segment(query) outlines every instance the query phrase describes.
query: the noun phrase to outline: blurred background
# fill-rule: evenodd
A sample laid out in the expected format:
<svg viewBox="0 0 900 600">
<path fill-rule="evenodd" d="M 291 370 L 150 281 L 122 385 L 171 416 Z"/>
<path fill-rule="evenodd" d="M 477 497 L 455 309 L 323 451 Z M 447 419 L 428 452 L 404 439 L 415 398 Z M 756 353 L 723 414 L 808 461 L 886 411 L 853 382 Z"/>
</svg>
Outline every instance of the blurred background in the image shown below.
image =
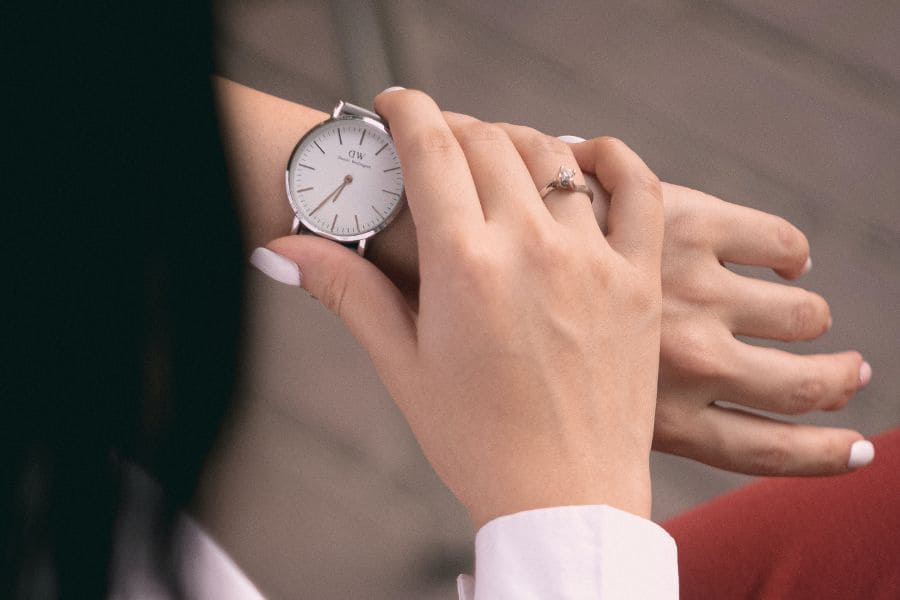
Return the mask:
<svg viewBox="0 0 900 600">
<path fill-rule="evenodd" d="M 807 422 L 853 426 L 868 436 L 900 423 L 900 90 L 900 6 L 895 2 L 721 0 L 714 2 L 659 0 L 552 2 L 383 0 L 318 2 L 217 1 L 219 73 L 240 83 L 328 112 L 339 98 L 362 104 L 390 84 L 425 89 L 445 108 L 485 118 L 526 124 L 553 134 L 614 135 L 627 141 L 663 180 L 697 188 L 722 198 L 783 216 L 801 228 L 810 238 L 814 268 L 801 284 L 824 295 L 831 305 L 835 326 L 822 340 L 788 346 L 800 354 L 859 348 L 874 368 L 874 380 L 842 413 L 810 415 Z M 429 468 L 361 349 L 335 318 L 300 291 L 281 286 L 254 272 L 251 277 L 250 344 L 242 392 L 258 408 L 249 417 L 295 459 L 296 492 L 270 501 L 300 504 L 280 530 L 244 532 L 231 541 L 237 560 L 271 597 L 454 598 L 455 574 L 470 567 L 473 534 L 465 515 Z M 749 480 L 682 459 L 654 454 L 654 518 L 660 521 Z M 279 555 L 279 546 L 299 537 L 309 540 L 303 555 Z M 775 280 L 762 270 L 742 271 Z"/>
</svg>

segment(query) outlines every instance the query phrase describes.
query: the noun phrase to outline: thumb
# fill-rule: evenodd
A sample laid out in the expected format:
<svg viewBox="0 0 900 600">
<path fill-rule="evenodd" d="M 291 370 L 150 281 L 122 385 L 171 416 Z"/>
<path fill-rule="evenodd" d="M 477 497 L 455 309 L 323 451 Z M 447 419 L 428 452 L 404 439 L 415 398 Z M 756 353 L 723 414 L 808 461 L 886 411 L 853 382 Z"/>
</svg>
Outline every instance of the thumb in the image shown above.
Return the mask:
<svg viewBox="0 0 900 600">
<path fill-rule="evenodd" d="M 382 366 L 397 365 L 397 359 L 408 365 L 415 347 L 416 333 L 414 317 L 401 293 L 384 274 L 371 263 L 353 251 L 332 241 L 309 235 L 293 235 L 274 240 L 268 244 L 268 248 L 256 248 L 251 257 L 251 263 L 269 276 L 283 283 L 301 286 L 339 317 L 370 355 L 380 372 Z"/>
</svg>

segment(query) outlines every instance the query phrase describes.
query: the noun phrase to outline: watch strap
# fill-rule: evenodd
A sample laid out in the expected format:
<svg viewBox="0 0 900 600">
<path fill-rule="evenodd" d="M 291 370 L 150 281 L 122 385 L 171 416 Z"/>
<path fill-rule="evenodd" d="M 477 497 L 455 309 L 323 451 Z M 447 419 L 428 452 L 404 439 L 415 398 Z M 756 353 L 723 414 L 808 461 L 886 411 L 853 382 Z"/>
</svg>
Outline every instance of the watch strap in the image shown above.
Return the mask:
<svg viewBox="0 0 900 600">
<path fill-rule="evenodd" d="M 363 117 L 375 120 L 379 122 L 383 122 L 383 119 L 375 112 L 360 106 L 344 101 L 339 101 L 331 115 L 335 118 L 346 115 L 358 117 Z"/>
<path fill-rule="evenodd" d="M 332 240 L 352 250 L 361 256 L 364 256 L 368 241 L 368 237 L 359 241 L 347 242 L 340 242 Z M 316 235 L 306 228 L 295 214 L 294 216 L 290 233 L 293 235 L 302 234 L 309 234 Z"/>
</svg>

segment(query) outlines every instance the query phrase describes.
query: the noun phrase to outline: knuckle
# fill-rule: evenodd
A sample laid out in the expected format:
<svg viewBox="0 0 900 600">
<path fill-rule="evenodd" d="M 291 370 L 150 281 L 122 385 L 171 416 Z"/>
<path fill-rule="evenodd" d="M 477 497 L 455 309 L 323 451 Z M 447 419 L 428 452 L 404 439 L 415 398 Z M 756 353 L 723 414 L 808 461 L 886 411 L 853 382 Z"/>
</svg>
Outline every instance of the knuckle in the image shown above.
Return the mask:
<svg viewBox="0 0 900 600">
<path fill-rule="evenodd" d="M 456 147 L 457 141 L 453 134 L 448 129 L 436 127 L 430 127 L 417 132 L 410 137 L 409 144 L 411 153 L 416 154 L 441 154 L 450 152 Z"/>
<path fill-rule="evenodd" d="M 604 153 L 615 153 L 629 150 L 629 147 L 621 139 L 610 136 L 601 136 L 594 139 L 594 144 L 597 151 Z"/>
<path fill-rule="evenodd" d="M 459 242 L 448 248 L 452 254 L 452 260 L 456 267 L 456 271 L 465 278 L 469 279 L 473 278 L 490 277 L 494 272 L 497 261 L 495 255 L 487 250 L 486 246 L 467 239 Z"/>
<path fill-rule="evenodd" d="M 434 100 L 429 95 L 422 91 L 417 89 L 407 89 L 403 90 L 399 90 L 390 95 L 393 97 L 399 99 L 406 103 L 427 104 L 434 104 Z"/>
<path fill-rule="evenodd" d="M 812 292 L 808 292 L 809 300 L 812 307 L 812 311 L 814 315 L 814 320 L 811 324 L 812 329 L 810 333 L 814 335 L 821 335 L 827 332 L 830 327 L 831 319 L 830 307 L 827 301 L 820 295 Z"/>
<path fill-rule="evenodd" d="M 650 285 L 636 285 L 631 290 L 629 296 L 629 305 L 640 314 L 661 313 L 661 290 L 657 287 Z"/>
<path fill-rule="evenodd" d="M 602 284 L 604 288 L 609 288 L 608 283 L 612 280 L 614 271 L 613 267 L 609 262 L 598 257 L 596 257 L 590 261 L 588 266 L 590 275 L 593 281 Z"/>
<path fill-rule="evenodd" d="M 675 244 L 686 252 L 695 251 L 706 251 L 710 245 L 710 235 L 704 224 L 700 213 L 696 211 L 687 209 L 674 203 L 666 206 L 664 234 L 668 244 Z M 707 282 L 708 277 L 698 278 Z"/>
<path fill-rule="evenodd" d="M 765 444 L 752 453 L 751 462 L 751 468 L 756 474 L 775 475 L 787 474 L 792 459 L 793 449 L 789 429 L 785 428 L 769 436 Z"/>
<path fill-rule="evenodd" d="M 845 439 L 841 436 L 830 436 L 823 442 L 824 450 L 822 453 L 824 461 L 823 467 L 832 472 L 837 473 L 846 472 L 848 468 L 847 443 Z"/>
<path fill-rule="evenodd" d="M 803 298 L 794 303 L 791 309 L 789 320 L 787 326 L 787 341 L 794 341 L 802 339 L 806 337 L 815 330 L 821 329 L 818 324 L 821 320 L 821 309 L 815 298 L 812 294 L 805 294 Z"/>
<path fill-rule="evenodd" d="M 708 308 L 721 310 L 722 307 L 728 303 L 727 295 L 720 283 L 707 276 L 706 272 L 702 273 L 694 273 L 691 277 L 687 279 L 684 287 L 683 292 L 692 304 Z"/>
<path fill-rule="evenodd" d="M 476 120 L 466 123 L 459 128 L 459 137 L 461 142 L 466 143 L 476 143 L 485 142 L 494 143 L 507 141 L 508 137 L 505 131 L 500 127 L 496 125 Z"/>
<path fill-rule="evenodd" d="M 835 401 L 825 408 L 825 410 L 834 411 L 843 409 L 847 405 L 854 394 L 855 390 L 856 389 L 844 386 L 838 392 Z"/>
<path fill-rule="evenodd" d="M 536 155 L 547 155 L 569 159 L 573 159 L 573 154 L 568 144 L 556 138 L 533 129 L 529 136 L 528 142 L 528 146 Z"/>
<path fill-rule="evenodd" d="M 653 172 L 648 169 L 644 169 L 632 175 L 631 178 L 632 183 L 646 194 L 656 200 L 661 204 L 662 202 L 662 185 L 659 179 Z"/>
<path fill-rule="evenodd" d="M 786 414 L 796 415 L 808 412 L 814 409 L 827 391 L 827 387 L 824 381 L 816 375 L 807 375 L 801 381 L 793 390 L 790 395 L 788 404 L 785 408 Z"/>
<path fill-rule="evenodd" d="M 661 366 L 667 371 L 671 370 L 680 378 L 687 378 L 693 380 L 723 382 L 732 378 L 727 359 L 716 346 L 713 335 L 690 325 L 683 324 L 672 327 L 664 328 L 661 338 Z"/>
<path fill-rule="evenodd" d="M 493 124 L 504 130 L 508 134 L 526 137 L 538 131 L 534 129 L 526 126 L 500 121 Z"/>
<path fill-rule="evenodd" d="M 798 228 L 784 219 L 778 217 L 775 226 L 775 235 L 778 246 L 785 256 L 795 259 L 798 263 L 805 259 L 809 252 L 809 247 L 806 238 Z"/>
<path fill-rule="evenodd" d="M 326 309 L 343 319 L 345 302 L 348 293 L 351 276 L 349 269 L 344 268 L 335 270 L 331 277 L 325 284 L 320 294 L 319 299 Z"/>
<path fill-rule="evenodd" d="M 568 250 L 567 246 L 558 234 L 549 227 L 543 226 L 534 230 L 531 234 L 533 242 L 530 247 L 538 263 L 550 267 L 557 267 L 567 263 L 571 258 L 571 254 Z"/>
</svg>

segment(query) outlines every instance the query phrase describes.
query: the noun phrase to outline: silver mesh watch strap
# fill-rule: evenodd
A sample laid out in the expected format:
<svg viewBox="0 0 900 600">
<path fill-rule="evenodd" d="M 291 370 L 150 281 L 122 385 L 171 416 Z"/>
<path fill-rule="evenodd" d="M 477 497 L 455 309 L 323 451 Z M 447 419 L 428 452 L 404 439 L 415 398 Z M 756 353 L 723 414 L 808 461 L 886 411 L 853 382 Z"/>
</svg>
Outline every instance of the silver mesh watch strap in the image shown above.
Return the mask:
<svg viewBox="0 0 900 600">
<path fill-rule="evenodd" d="M 335 118 L 345 115 L 370 118 L 379 122 L 383 122 L 380 116 L 376 113 L 372 111 L 354 104 L 343 101 L 340 101 L 335 107 L 332 116 Z"/>
</svg>

